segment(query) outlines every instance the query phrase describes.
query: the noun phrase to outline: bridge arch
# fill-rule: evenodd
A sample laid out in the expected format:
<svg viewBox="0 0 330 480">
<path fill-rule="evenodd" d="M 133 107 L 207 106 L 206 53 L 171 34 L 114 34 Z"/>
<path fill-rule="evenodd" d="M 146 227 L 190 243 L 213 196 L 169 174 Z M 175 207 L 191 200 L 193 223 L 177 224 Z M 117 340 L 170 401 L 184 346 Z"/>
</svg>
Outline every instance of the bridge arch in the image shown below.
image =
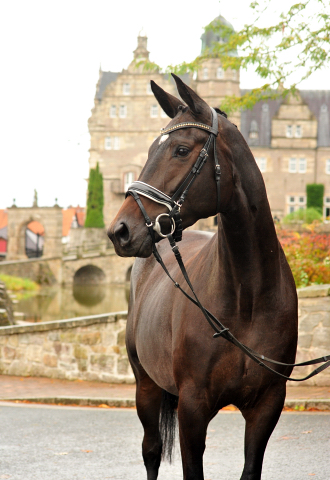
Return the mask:
<svg viewBox="0 0 330 480">
<path fill-rule="evenodd" d="M 74 275 L 73 280 L 74 285 L 91 285 L 106 284 L 106 275 L 103 270 L 99 267 L 92 264 L 88 264 L 81 267 L 76 271 Z"/>
</svg>

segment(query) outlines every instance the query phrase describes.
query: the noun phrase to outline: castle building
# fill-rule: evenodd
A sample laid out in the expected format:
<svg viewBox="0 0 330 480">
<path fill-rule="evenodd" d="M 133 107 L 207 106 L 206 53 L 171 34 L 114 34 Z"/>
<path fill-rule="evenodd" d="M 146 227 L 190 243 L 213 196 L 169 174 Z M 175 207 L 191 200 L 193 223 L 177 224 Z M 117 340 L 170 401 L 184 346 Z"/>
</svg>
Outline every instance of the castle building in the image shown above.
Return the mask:
<svg viewBox="0 0 330 480">
<path fill-rule="evenodd" d="M 281 218 L 288 213 L 306 206 L 306 183 L 323 183 L 325 188 L 324 205 L 324 217 L 330 217 L 330 90 L 305 91 L 301 90 L 297 96 L 259 102 L 253 109 L 234 114 L 229 118 L 240 130 L 251 149 L 264 178 L 273 215 Z M 123 202 L 128 185 L 137 179 L 146 161 L 149 147 L 169 120 L 158 104 L 150 89 L 150 78 L 169 93 L 179 97 L 174 82 L 169 76 L 157 70 L 145 72 L 139 62 L 149 59 L 146 36 L 140 34 L 131 64 L 121 72 L 104 72 L 100 69 L 92 113 L 88 123 L 91 139 L 89 166 L 93 169 L 98 161 L 104 180 L 104 224 L 109 225 Z M 239 71 L 222 68 L 220 59 L 211 58 L 203 62 L 196 76 L 183 75 L 182 80 L 189 85 L 211 106 L 221 108 L 221 102 L 226 95 L 239 95 L 245 91 L 240 89 Z M 214 41 L 224 41 L 216 32 L 208 31 L 202 35 L 202 52 L 206 47 L 211 48 Z M 200 220 L 198 228 L 213 228 L 213 219 Z M 216 20 L 231 27 L 228 21 L 219 15 Z"/>
</svg>

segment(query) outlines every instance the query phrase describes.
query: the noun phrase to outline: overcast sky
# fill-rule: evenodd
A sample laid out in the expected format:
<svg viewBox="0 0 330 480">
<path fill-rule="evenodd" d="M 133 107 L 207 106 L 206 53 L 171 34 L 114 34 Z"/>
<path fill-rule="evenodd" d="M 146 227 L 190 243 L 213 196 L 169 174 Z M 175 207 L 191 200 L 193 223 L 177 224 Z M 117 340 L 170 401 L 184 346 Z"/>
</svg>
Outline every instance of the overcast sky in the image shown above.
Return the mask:
<svg viewBox="0 0 330 480">
<path fill-rule="evenodd" d="M 133 57 L 133 51 L 136 47 L 138 34 L 143 28 L 147 35 L 150 58 L 162 66 L 193 60 L 200 52 L 201 43 L 200 38 L 204 27 L 220 13 L 238 29 L 250 20 L 249 0 L 233 0 L 229 1 L 207 0 L 200 2 L 169 0 L 162 2 L 155 0 L 55 0 L 6 0 L 0 6 L 0 38 L 2 49 L 0 85 L 1 128 L 0 145 L 0 208 L 11 206 L 15 197 L 17 206 L 32 206 L 33 192 L 37 189 L 40 206 L 52 206 L 57 198 L 60 206 L 85 205 L 88 170 L 88 157 L 89 139 L 87 123 L 91 113 L 100 64 L 104 71 L 120 71 L 128 66 Z M 327 89 L 329 75 L 322 71 L 304 84 L 301 88 Z M 241 88 L 252 88 L 258 81 L 253 72 L 241 72 Z M 275 11 L 279 12 L 289 4 L 291 0 L 277 0 L 271 2 L 268 18 L 271 22 Z"/>
</svg>

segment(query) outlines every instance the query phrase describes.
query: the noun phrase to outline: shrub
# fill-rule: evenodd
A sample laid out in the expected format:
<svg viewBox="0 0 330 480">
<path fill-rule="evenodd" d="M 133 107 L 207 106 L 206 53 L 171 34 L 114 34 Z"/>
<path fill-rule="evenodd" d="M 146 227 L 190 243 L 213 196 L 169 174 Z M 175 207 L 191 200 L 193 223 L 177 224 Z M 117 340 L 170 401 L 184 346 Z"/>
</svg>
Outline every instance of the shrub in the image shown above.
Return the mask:
<svg viewBox="0 0 330 480">
<path fill-rule="evenodd" d="M 307 184 L 306 186 L 307 200 L 307 208 L 313 208 L 317 209 L 322 215 L 323 206 L 324 186 L 323 184 Z"/>
<path fill-rule="evenodd" d="M 330 235 L 324 234 L 320 234 L 313 232 L 300 234 L 296 232 L 289 232 L 285 230 L 279 230 L 278 235 L 279 239 L 292 271 L 295 282 L 297 287 L 304 287 L 313 284 L 325 284 L 330 283 Z"/>
<path fill-rule="evenodd" d="M 17 277 L 8 275 L 0 274 L 0 280 L 5 284 L 6 288 L 7 289 L 15 292 L 26 291 L 34 292 L 39 290 L 39 285 L 35 282 L 29 279 L 25 278 Z"/>
<path fill-rule="evenodd" d="M 312 207 L 309 207 L 311 208 L 297 210 L 285 216 L 283 220 L 283 223 L 287 223 L 301 221 L 304 223 L 309 224 L 316 220 L 322 220 L 322 214 L 316 209 Z"/>
</svg>

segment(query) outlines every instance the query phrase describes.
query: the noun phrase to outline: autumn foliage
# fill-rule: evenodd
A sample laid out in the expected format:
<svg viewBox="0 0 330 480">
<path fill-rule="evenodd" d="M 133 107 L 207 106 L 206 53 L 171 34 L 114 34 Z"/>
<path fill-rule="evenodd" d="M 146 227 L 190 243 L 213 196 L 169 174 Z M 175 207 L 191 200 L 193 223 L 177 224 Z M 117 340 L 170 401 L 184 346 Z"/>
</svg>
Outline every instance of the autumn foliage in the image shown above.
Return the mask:
<svg viewBox="0 0 330 480">
<path fill-rule="evenodd" d="M 330 284 L 330 234 L 318 233 L 314 231 L 301 233 L 280 229 L 277 234 L 292 271 L 294 278 L 297 287 L 303 287 L 314 284 Z"/>
</svg>

